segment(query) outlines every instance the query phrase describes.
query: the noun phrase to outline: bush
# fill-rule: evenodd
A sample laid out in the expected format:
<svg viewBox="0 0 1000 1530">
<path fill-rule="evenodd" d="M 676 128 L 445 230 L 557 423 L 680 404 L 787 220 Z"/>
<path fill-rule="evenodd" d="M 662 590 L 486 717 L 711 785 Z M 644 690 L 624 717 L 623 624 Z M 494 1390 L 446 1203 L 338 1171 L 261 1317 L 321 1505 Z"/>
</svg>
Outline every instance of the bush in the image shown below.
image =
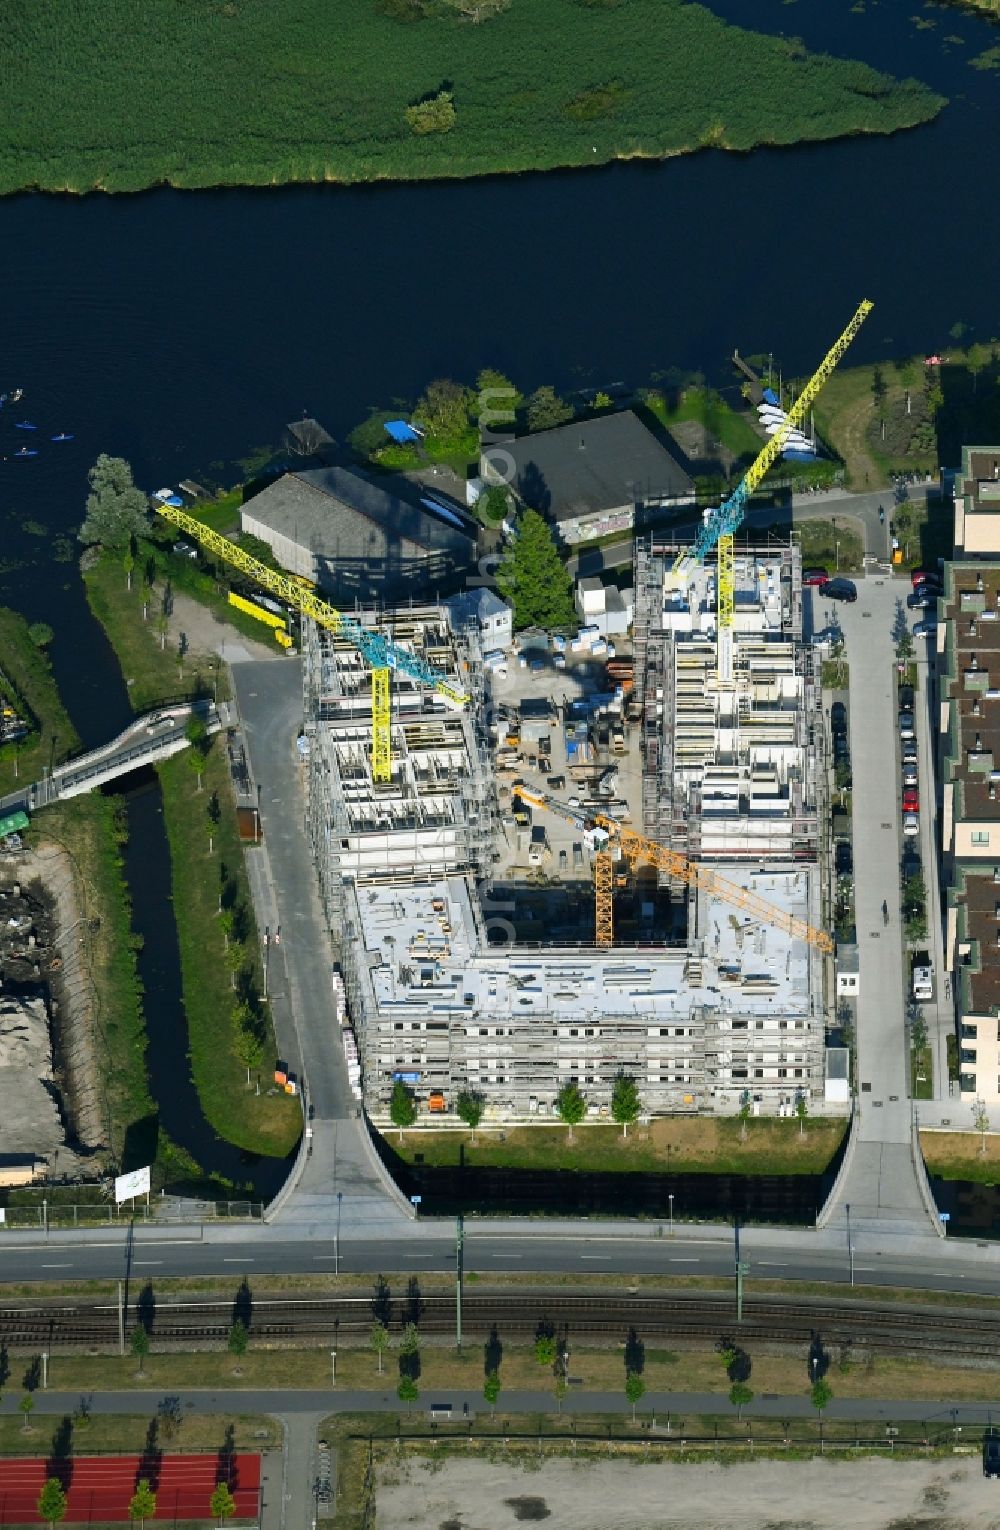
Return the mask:
<svg viewBox="0 0 1000 1530">
<path fill-rule="evenodd" d="M 422 136 L 434 133 L 447 133 L 454 127 L 457 116 L 452 93 L 446 90 L 441 90 L 435 95 L 406 107 L 404 115 L 414 134 Z"/>
</svg>

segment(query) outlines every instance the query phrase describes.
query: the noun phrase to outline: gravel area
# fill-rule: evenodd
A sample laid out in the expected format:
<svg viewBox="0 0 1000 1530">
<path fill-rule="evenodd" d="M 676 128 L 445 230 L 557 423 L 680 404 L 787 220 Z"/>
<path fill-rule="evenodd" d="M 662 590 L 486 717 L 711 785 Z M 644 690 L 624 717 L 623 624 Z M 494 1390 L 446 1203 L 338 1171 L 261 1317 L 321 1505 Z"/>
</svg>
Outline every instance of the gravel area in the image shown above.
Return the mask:
<svg viewBox="0 0 1000 1530">
<path fill-rule="evenodd" d="M 546 1530 L 652 1530 L 668 1527 L 688 1530 L 836 1530 L 992 1530 L 1000 1524 L 1000 1482 L 983 1478 L 979 1453 L 943 1461 L 894 1461 L 886 1459 L 785 1461 L 763 1460 L 736 1465 L 663 1463 L 650 1465 L 548 1458 L 539 1471 L 481 1461 L 447 1460 L 438 1465 L 410 1461 L 399 1471 L 387 1466 L 377 1494 L 377 1525 L 388 1530 L 514 1530 L 527 1523 L 544 1523 Z"/>
</svg>

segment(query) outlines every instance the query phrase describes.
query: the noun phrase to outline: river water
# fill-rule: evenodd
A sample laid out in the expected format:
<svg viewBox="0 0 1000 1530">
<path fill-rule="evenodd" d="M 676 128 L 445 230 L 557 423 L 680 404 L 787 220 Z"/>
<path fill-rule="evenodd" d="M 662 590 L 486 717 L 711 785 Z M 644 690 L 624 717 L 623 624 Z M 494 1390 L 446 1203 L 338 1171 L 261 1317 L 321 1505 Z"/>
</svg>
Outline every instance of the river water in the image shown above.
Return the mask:
<svg viewBox="0 0 1000 1530">
<path fill-rule="evenodd" d="M 0 390 L 24 387 L 23 413 L 40 425 L 38 458 L 0 462 L 0 600 L 53 625 L 56 678 L 85 745 L 97 743 L 124 723 L 129 704 L 116 664 L 87 610 L 75 564 L 51 539 L 74 531 L 82 516 L 86 471 L 100 450 L 124 455 L 150 489 L 186 476 L 236 479 L 239 457 L 277 441 L 282 424 L 308 410 L 341 436 L 372 406 L 414 397 L 427 379 L 442 374 L 471 379 L 482 364 L 499 365 L 525 387 L 642 384 L 662 369 L 700 370 L 725 381 L 727 355 L 771 350 L 789 373 L 809 371 L 865 295 L 878 305 L 852 350 L 857 359 L 945 345 L 956 321 L 971 325 L 982 340 L 1000 332 L 990 253 L 1000 247 L 1000 205 L 988 178 L 1000 155 L 996 77 L 967 63 L 1000 39 L 997 29 L 958 10 L 887 0 L 856 10 L 851 0 L 714 0 L 712 8 L 733 22 L 802 36 L 805 44 L 923 79 L 951 100 L 937 121 L 909 133 L 738 156 L 712 151 L 660 163 L 628 163 L 582 172 L 415 186 L 180 193 L 165 189 L 120 199 L 22 195 L 0 203 L 5 279 L 0 286 Z M 153 1088 L 183 1091 L 186 1044 L 177 1008 L 176 945 L 161 933 L 168 910 L 136 897 L 136 922 L 145 940 L 148 1020 L 176 1064 Z M 133 829 L 164 876 L 166 849 L 155 792 L 132 803 Z M 8 408 L 0 414 L 0 455 L 24 444 Z M 73 432 L 73 442 L 49 444 L 57 431 Z"/>
</svg>

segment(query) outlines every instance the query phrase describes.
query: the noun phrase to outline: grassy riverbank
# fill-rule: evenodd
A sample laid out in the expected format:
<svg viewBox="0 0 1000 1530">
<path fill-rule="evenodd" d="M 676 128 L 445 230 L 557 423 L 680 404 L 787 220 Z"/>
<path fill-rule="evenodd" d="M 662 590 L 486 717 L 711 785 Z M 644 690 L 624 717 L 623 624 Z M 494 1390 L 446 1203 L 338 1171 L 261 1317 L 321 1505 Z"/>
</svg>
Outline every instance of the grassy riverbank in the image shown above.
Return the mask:
<svg viewBox="0 0 1000 1530">
<path fill-rule="evenodd" d="M 16 5 L 7 25 L 2 79 L 8 128 L 0 155 L 0 189 L 135 191 L 164 181 L 183 187 L 472 176 L 606 162 L 617 157 L 659 157 L 711 146 L 744 150 L 760 143 L 788 144 L 860 133 L 890 133 L 933 118 L 944 102 L 920 82 L 895 80 L 857 62 L 809 54 L 798 40 L 768 37 L 728 26 L 706 9 L 672 0 L 514 0 L 503 14 L 476 26 L 445 5 L 418 0 L 302 0 L 292 10 L 251 0 L 230 4 L 177 5 L 138 0 L 37 0 Z M 414 131 L 406 110 L 446 89 L 452 100 L 436 131 Z M 252 122 L 247 111 L 247 81 L 254 83 Z"/>
<path fill-rule="evenodd" d="M 665 1117 L 654 1120 L 648 1127 L 632 1127 L 624 1138 L 620 1127 L 610 1124 L 582 1124 L 574 1129 L 571 1141 L 566 1126 L 536 1126 L 500 1131 L 477 1128 L 474 1144 L 468 1131 L 459 1129 L 404 1132 L 400 1143 L 398 1131 L 388 1130 L 385 1135 L 393 1151 L 410 1163 L 421 1155 L 425 1165 L 458 1165 L 462 1150 L 466 1165 L 612 1172 L 704 1173 L 738 1175 L 822 1174 L 837 1151 L 847 1125 L 841 1120 L 806 1120 L 802 1134 L 797 1120 L 752 1120 L 743 1141 L 738 1120 L 712 1117 Z"/>
<path fill-rule="evenodd" d="M 79 747 L 79 738 L 63 706 L 44 650 L 36 645 L 29 635 L 29 623 L 18 612 L 0 607 L 0 677 L 13 688 L 15 709 L 34 729 L 26 739 L 0 747 L 0 796 L 40 778 L 53 761 L 58 762 Z"/>
<path fill-rule="evenodd" d="M 219 916 L 220 889 L 246 928 L 244 941 L 230 941 L 244 953 L 238 980 L 243 983 L 262 1048 L 262 1062 L 254 1071 L 268 1077 L 274 1057 L 274 1039 L 266 1006 L 258 1002 L 262 978 L 245 869 L 224 751 L 216 743 L 206 757 L 201 792 L 186 752 L 159 765 L 165 825 L 171 852 L 173 912 L 177 927 L 192 1073 L 207 1120 L 222 1137 L 253 1153 L 282 1157 L 294 1146 L 301 1129 L 301 1112 L 297 1100 L 247 1088 L 245 1066 L 236 1058 L 235 993 Z M 84 573 L 89 603 L 117 653 L 135 710 L 146 709 L 171 696 L 225 692 L 226 669 L 197 651 L 180 656 L 175 648 L 162 648 L 153 612 L 159 612 L 167 569 L 172 583 L 222 617 L 238 616 L 219 593 L 214 580 L 183 558 L 164 563 L 171 554 L 143 545 L 130 593 L 120 563 L 103 557 Z M 153 558 L 154 581 L 151 590 L 138 577 L 148 558 Z M 207 807 L 215 796 L 219 821 L 210 826 Z M 246 618 L 258 640 L 263 628 Z"/>
<path fill-rule="evenodd" d="M 207 755 L 200 794 L 188 755 L 178 755 L 159 766 L 166 828 L 171 852 L 173 904 L 178 933 L 192 1073 L 205 1115 L 215 1130 L 227 1140 L 256 1153 L 282 1157 L 293 1148 L 301 1132 L 301 1111 L 297 1100 L 267 1091 L 276 1049 L 267 1006 L 257 1001 L 261 988 L 260 956 L 224 751 L 217 741 Z M 259 1096 L 247 1083 L 247 1069 L 235 1053 L 237 1030 L 232 1017 L 236 996 L 218 913 L 224 874 L 233 908 L 245 911 L 246 938 L 240 947 L 233 935 L 228 949 L 241 949 L 240 979 L 251 995 L 261 1038 L 263 1061 L 253 1072 L 263 1086 Z M 214 795 L 220 814 L 209 849 L 207 808 Z"/>
</svg>

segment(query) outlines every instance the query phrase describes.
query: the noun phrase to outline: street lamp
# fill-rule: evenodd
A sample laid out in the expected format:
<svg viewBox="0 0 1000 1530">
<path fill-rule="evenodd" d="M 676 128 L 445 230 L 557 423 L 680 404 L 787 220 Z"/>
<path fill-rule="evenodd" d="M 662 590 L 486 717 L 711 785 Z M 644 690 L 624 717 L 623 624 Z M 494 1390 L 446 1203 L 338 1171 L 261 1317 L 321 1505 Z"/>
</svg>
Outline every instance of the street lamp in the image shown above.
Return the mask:
<svg viewBox="0 0 1000 1530">
<path fill-rule="evenodd" d="M 669 1221 L 669 1236 L 673 1238 L 673 1216 L 674 1194 L 674 1193 L 668 1193 Z"/>
<path fill-rule="evenodd" d="M 331 1352 L 332 1380 L 332 1387 L 335 1387 L 336 1383 L 336 1359 L 337 1353 L 336 1349 L 332 1349 Z"/>
<path fill-rule="evenodd" d="M 854 1255 L 851 1235 L 850 1218 L 850 1204 L 846 1203 L 847 1234 L 847 1242 L 850 1276 L 850 1284 L 853 1289 L 855 1283 L 854 1270 Z"/>
<path fill-rule="evenodd" d="M 836 571 L 839 572 L 840 541 L 838 539 L 835 543 Z"/>
</svg>

